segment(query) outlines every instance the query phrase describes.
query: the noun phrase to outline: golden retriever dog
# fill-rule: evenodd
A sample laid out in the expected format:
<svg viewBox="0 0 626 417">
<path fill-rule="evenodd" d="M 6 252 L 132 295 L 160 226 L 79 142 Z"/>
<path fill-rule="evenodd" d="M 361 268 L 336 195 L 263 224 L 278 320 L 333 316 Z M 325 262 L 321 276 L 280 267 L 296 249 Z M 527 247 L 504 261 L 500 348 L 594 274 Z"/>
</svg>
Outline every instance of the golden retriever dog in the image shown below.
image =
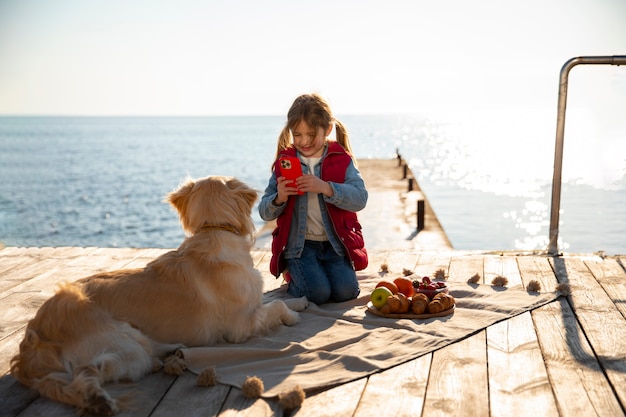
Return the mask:
<svg viewBox="0 0 626 417">
<path fill-rule="evenodd" d="M 205 346 L 223 342 L 240 343 L 255 335 L 263 334 L 280 325 L 295 325 L 299 320 L 299 312 L 307 307 L 308 301 L 302 298 L 262 303 L 263 282 L 261 274 L 254 267 L 250 251 L 254 242 L 254 225 L 250 213 L 257 198 L 257 192 L 235 178 L 214 176 L 195 180 L 188 179 L 178 190 L 168 194 L 167 199 L 177 210 L 187 237 L 178 249 L 158 257 L 144 268 L 101 273 L 70 283 L 62 284 L 56 294 L 44 303 L 27 326 L 19 352 L 11 361 L 11 373 L 19 381 L 51 399 L 75 406 L 84 414 L 111 415 L 126 407 L 124 398 L 114 398 L 103 386 L 105 382 L 125 380 L 136 381 L 148 373 L 160 369 L 164 355 L 184 346 Z"/>
</svg>

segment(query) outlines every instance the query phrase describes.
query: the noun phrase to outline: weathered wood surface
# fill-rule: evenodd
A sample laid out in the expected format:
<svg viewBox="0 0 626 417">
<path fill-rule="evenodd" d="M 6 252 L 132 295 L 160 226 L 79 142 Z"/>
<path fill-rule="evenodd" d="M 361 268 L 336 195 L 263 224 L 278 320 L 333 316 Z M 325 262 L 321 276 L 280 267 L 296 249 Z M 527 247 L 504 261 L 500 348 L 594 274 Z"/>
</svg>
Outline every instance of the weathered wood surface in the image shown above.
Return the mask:
<svg viewBox="0 0 626 417">
<path fill-rule="evenodd" d="M 625 313 L 626 287 L 625 259 L 588 256 L 547 257 L 538 255 L 462 252 L 380 251 L 372 251 L 369 272 L 375 272 L 385 262 L 394 274 L 401 274 L 403 268 L 411 269 L 419 275 L 430 275 L 442 267 L 451 280 L 463 280 L 477 272 L 487 284 L 497 275 L 506 275 L 511 285 L 536 280 L 551 291 L 558 282 L 570 283 L 572 294 L 533 311 L 496 324 L 465 339 L 383 372 L 308 396 L 300 409 L 285 413 L 276 400 L 247 400 L 238 389 L 222 386 L 203 388 L 196 386 L 195 376 L 187 373 L 179 377 L 156 373 L 142 380 L 137 387 L 141 394 L 137 408 L 120 416 L 261 416 L 265 415 L 326 416 L 365 416 L 381 414 L 400 416 L 563 416 L 624 416 L 626 400 L 626 325 Z M 58 282 L 76 279 L 99 271 L 142 266 L 167 250 L 161 249 L 42 248 L 8 248 L 0 251 L 0 416 L 76 416 L 73 408 L 44 399 L 18 383 L 8 374 L 10 358 L 16 353 L 26 324 L 44 300 L 52 294 Z M 266 251 L 254 251 L 253 257 L 264 276 L 267 291 L 281 284 L 267 272 L 269 255 Z"/>
</svg>

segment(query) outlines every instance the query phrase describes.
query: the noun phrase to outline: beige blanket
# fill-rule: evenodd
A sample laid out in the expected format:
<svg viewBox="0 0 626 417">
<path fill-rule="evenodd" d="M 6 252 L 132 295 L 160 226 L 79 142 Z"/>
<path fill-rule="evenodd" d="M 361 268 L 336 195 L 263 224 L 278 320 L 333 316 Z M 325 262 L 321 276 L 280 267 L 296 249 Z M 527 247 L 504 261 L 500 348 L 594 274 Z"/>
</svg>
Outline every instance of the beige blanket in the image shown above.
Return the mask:
<svg viewBox="0 0 626 417">
<path fill-rule="evenodd" d="M 456 309 L 450 316 L 420 320 L 383 318 L 368 312 L 366 306 L 371 291 L 380 279 L 378 275 L 361 275 L 361 297 L 348 302 L 319 305 L 311 304 L 301 315 L 301 322 L 293 327 L 281 326 L 268 336 L 254 338 L 243 344 L 225 344 L 212 347 L 184 349 L 182 353 L 190 370 L 197 373 L 210 366 L 216 367 L 219 383 L 240 387 L 248 376 L 256 376 L 262 379 L 265 387 L 264 397 L 272 397 L 297 385 L 307 391 L 345 383 L 400 364 L 460 340 L 498 322 L 554 301 L 559 295 L 554 292 L 530 293 L 519 287 L 507 288 L 484 285 L 449 282 L 450 292 L 456 299 Z M 288 297 L 284 291 L 273 291 L 264 295 L 267 300 Z"/>
</svg>

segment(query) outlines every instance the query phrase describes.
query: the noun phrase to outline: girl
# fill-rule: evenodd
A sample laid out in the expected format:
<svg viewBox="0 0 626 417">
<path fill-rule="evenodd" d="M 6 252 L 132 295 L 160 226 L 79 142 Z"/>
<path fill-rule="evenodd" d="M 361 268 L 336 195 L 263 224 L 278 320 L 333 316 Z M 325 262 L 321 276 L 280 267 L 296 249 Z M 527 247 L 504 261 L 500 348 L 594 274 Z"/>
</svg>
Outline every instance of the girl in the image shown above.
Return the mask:
<svg viewBox="0 0 626 417">
<path fill-rule="evenodd" d="M 364 182 L 352 156 L 348 135 L 344 126 L 334 118 L 327 102 L 317 94 L 305 94 L 296 98 L 287 115 L 287 122 L 278 139 L 277 153 L 272 175 L 259 205 L 259 214 L 264 221 L 277 220 L 277 226 L 273 233 L 270 272 L 277 277 L 283 272 L 288 284 L 288 293 L 296 297 L 306 296 L 310 301 L 319 304 L 329 301 L 343 301 L 356 298 L 360 291 L 355 271 L 365 269 L 368 260 L 359 222 L 355 212 L 365 208 L 368 195 Z M 286 156 L 297 157 L 301 163 L 303 174 L 293 183 L 282 174 L 279 158 Z M 327 136 L 331 133 L 334 124 L 337 141 L 328 140 Z"/>
</svg>

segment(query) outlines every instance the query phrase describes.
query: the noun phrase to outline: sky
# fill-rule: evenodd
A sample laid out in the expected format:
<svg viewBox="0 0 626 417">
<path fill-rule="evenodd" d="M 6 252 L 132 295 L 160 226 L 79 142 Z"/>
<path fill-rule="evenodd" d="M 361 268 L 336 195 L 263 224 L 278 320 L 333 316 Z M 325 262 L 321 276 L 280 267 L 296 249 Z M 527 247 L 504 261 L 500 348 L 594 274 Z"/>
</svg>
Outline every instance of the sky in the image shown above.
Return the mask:
<svg viewBox="0 0 626 417">
<path fill-rule="evenodd" d="M 438 112 L 458 112 L 475 107 L 556 109 L 559 71 L 571 57 L 595 55 L 626 55 L 626 0 L 321 0 L 317 1 L 107 0 L 0 0 L 0 115 L 284 115 L 295 97 L 304 92 L 319 92 L 327 97 L 336 113 L 359 114 Z M 626 107 L 626 67 L 575 68 L 569 76 L 575 106 L 604 106 L 598 117 L 620 117 Z"/>
</svg>

